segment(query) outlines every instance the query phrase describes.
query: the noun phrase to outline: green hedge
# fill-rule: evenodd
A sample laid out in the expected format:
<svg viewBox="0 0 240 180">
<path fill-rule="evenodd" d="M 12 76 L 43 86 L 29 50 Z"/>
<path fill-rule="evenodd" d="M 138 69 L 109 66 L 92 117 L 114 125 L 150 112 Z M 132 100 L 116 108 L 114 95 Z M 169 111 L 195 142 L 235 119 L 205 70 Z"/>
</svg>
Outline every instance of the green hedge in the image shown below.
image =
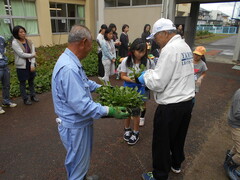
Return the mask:
<svg viewBox="0 0 240 180">
<path fill-rule="evenodd" d="M 65 49 L 67 45 L 63 43 L 63 45 L 48 46 L 36 48 L 37 56 L 36 60 L 37 62 L 37 75 L 35 79 L 35 87 L 36 93 L 41 93 L 45 92 L 50 91 L 51 87 L 51 78 L 53 69 L 56 62 L 58 58 L 62 53 Z M 87 76 L 93 76 L 97 75 L 98 64 L 97 49 L 97 43 L 93 41 L 93 48 L 92 50 L 86 58 L 81 61 Z M 6 54 L 9 60 L 9 66 L 11 73 L 11 80 L 10 93 L 11 97 L 16 97 L 20 95 L 19 87 L 19 83 L 17 78 L 16 71 L 14 64 L 14 53 L 9 44 L 7 48 L 7 52 Z"/>
<path fill-rule="evenodd" d="M 214 34 L 206 30 L 202 31 L 201 29 L 201 31 L 197 31 L 196 34 L 196 36 L 202 36 L 209 35 L 210 35 Z"/>
</svg>

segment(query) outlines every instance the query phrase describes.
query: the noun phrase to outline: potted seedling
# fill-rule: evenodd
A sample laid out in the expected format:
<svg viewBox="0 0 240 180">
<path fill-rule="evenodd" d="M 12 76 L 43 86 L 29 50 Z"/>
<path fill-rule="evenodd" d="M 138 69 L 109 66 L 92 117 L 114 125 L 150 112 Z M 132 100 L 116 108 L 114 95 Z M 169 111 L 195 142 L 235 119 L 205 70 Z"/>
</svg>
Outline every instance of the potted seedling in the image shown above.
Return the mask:
<svg viewBox="0 0 240 180">
<path fill-rule="evenodd" d="M 145 67 L 142 63 L 140 66 L 140 70 L 138 71 L 134 68 L 129 67 L 129 68 L 132 72 L 133 73 L 129 73 L 129 77 L 137 83 L 139 83 L 138 78 L 142 73 L 144 70 L 145 72 Z"/>
<path fill-rule="evenodd" d="M 129 87 L 125 87 L 121 86 L 122 87 L 117 86 L 113 87 L 109 86 L 102 86 L 96 90 L 96 94 L 97 92 L 99 95 L 96 101 L 105 106 L 112 106 L 114 107 L 119 106 L 126 107 L 128 111 L 131 116 L 138 116 L 140 115 L 140 111 L 143 110 L 143 104 L 144 106 L 143 98 L 145 98 L 141 94 L 137 92 L 137 88 L 133 89 Z"/>
</svg>

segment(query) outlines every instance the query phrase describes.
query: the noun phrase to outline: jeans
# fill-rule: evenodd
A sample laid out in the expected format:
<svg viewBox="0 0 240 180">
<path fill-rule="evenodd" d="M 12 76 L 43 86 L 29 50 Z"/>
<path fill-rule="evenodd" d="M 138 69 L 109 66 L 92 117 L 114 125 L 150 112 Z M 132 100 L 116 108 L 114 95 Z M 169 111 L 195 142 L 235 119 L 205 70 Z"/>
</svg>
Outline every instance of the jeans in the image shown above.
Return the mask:
<svg viewBox="0 0 240 180">
<path fill-rule="evenodd" d="M 8 67 L 4 67 L 6 68 L 0 68 L 0 78 L 2 85 L 2 90 L 3 104 L 9 104 L 10 102 L 10 72 Z"/>
</svg>

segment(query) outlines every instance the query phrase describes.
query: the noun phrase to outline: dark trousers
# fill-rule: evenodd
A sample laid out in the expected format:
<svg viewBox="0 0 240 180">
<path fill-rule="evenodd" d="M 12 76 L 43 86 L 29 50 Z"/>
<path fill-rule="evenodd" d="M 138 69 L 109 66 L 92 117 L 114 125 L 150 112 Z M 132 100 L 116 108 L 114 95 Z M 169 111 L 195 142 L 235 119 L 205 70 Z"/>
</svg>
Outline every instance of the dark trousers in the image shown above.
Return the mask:
<svg viewBox="0 0 240 180">
<path fill-rule="evenodd" d="M 28 96 L 26 90 L 26 80 L 22 80 L 21 82 L 20 80 L 20 91 L 22 99 L 24 100 L 28 99 Z M 30 78 L 28 80 L 29 89 L 31 98 L 32 97 L 36 96 L 35 95 L 34 82 L 34 77 Z"/>
<path fill-rule="evenodd" d="M 101 50 L 98 54 L 98 75 L 101 77 L 103 77 L 105 72 L 104 71 L 104 67 L 102 63 L 102 54 Z"/>
<path fill-rule="evenodd" d="M 184 152 L 184 145 L 187 132 L 191 116 L 193 104 L 191 99 L 190 101 L 182 102 L 173 104 L 165 105 L 159 105 L 155 113 L 154 121 L 154 125 L 152 147 L 153 171 L 154 178 L 158 180 L 166 180 L 171 167 L 180 168 L 182 163 L 185 159 Z"/>
</svg>

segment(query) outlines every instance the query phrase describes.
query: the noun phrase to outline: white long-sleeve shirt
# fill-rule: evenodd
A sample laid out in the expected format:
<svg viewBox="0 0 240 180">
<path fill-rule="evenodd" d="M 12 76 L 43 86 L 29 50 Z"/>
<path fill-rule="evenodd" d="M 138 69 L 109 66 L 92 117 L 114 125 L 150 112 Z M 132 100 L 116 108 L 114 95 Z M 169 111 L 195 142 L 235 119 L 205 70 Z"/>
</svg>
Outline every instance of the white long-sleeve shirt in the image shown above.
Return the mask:
<svg viewBox="0 0 240 180">
<path fill-rule="evenodd" d="M 146 71 L 144 75 L 144 80 L 147 87 L 154 92 L 154 96 L 155 100 L 158 104 L 165 104 L 163 105 L 182 102 L 187 101 L 191 99 L 195 96 L 195 89 L 194 72 L 193 57 L 192 52 L 190 48 L 181 37 L 180 35 L 175 35 L 162 49 L 158 60 L 156 66 L 154 70 L 151 69 Z"/>
</svg>

